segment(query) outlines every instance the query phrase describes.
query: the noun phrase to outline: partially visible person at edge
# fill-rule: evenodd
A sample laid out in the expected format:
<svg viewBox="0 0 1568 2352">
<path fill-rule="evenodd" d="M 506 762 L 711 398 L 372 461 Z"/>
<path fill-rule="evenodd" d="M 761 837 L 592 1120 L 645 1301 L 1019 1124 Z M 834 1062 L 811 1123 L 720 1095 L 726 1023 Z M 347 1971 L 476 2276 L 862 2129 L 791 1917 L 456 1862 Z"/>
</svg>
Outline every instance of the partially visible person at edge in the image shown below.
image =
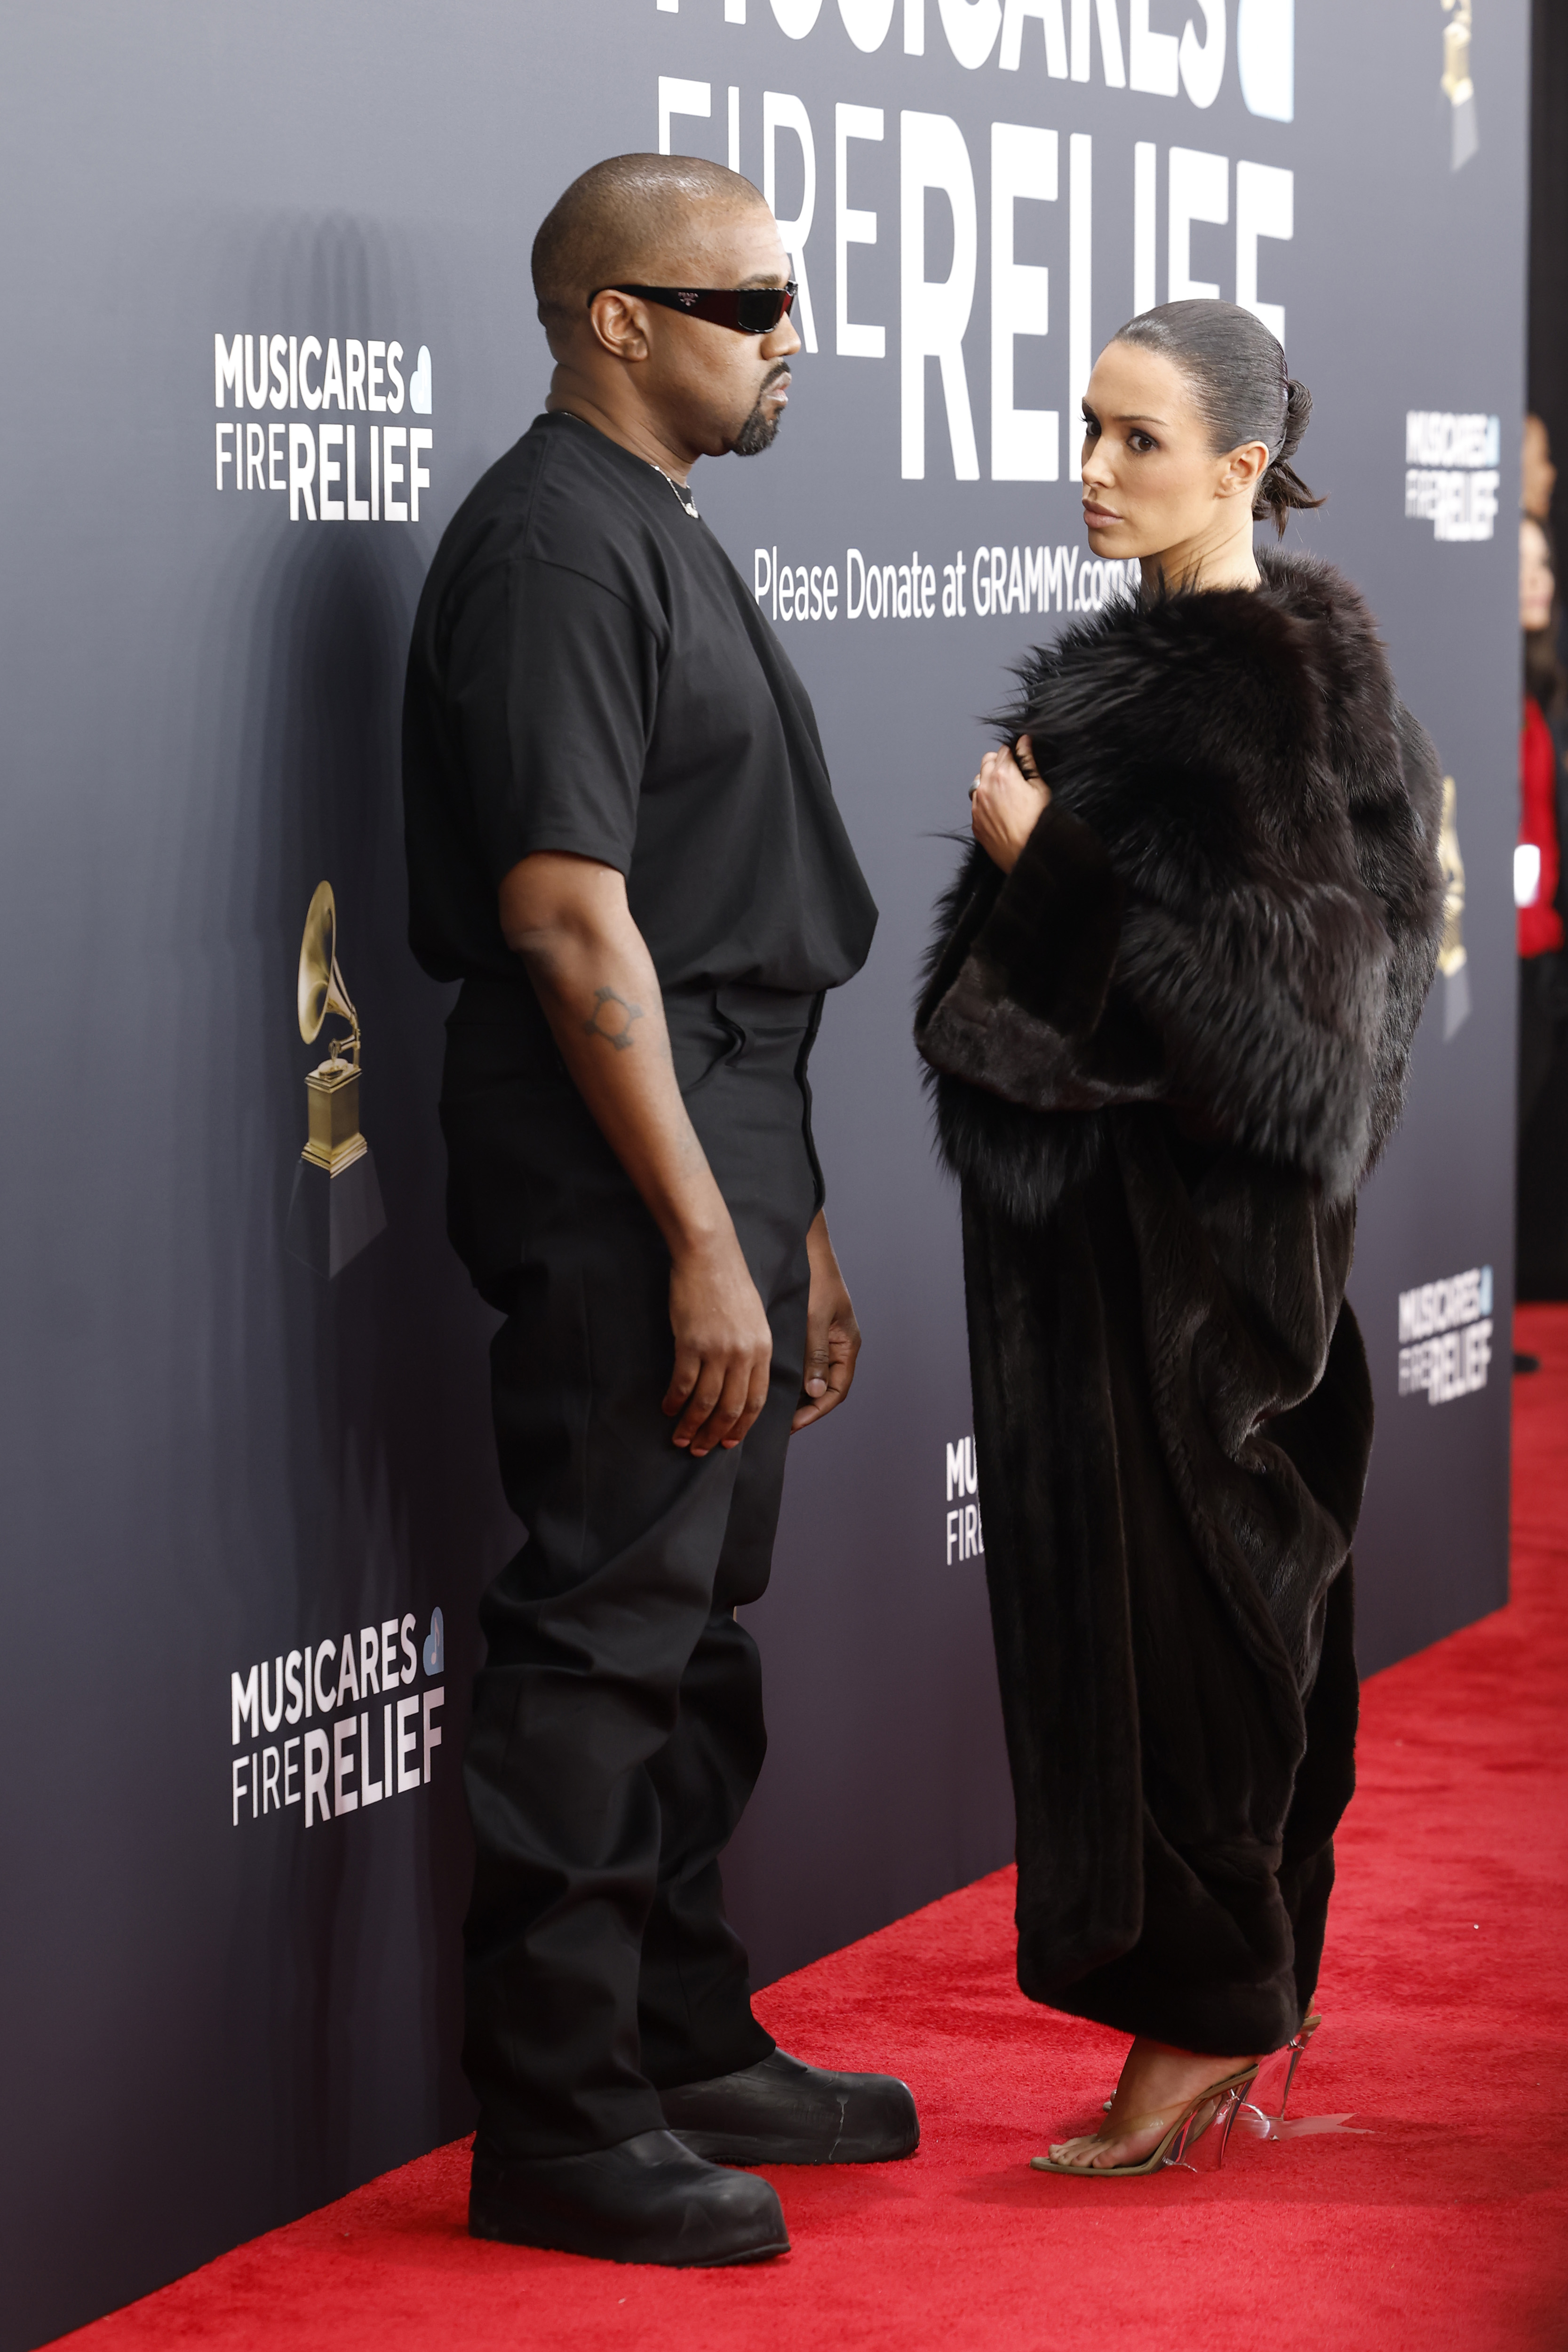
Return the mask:
<svg viewBox="0 0 1568 2352">
<path fill-rule="evenodd" d="M 737 2165 L 873 2161 L 910 2154 L 919 2138 L 912 2099 L 892 2078 L 818 2071 L 781 2053 L 752 2012 L 745 1952 L 723 1914 L 718 1861 L 750 1797 L 765 1748 L 757 1652 L 736 1612 L 766 1587 L 788 1439 L 844 1402 L 860 1339 L 826 1224 L 805 1075 L 824 996 L 864 964 L 877 914 L 838 815 L 808 697 L 751 594 L 698 512 L 689 479 L 700 457 L 766 450 L 789 397 L 793 286 L 773 214 L 750 182 L 701 160 L 630 154 L 597 164 L 565 191 L 534 241 L 533 282 L 555 364 L 545 412 L 477 486 L 445 532 L 419 604 L 406 683 L 404 767 L 413 949 L 433 978 L 459 981 L 442 1090 L 451 1237 L 482 1297 L 506 1318 L 492 1342 L 492 1393 L 503 1485 L 528 1539 L 487 1591 L 465 1775 L 478 1855 L 466 1934 L 464 2064 L 479 2103 L 468 2215 L 474 2234 L 634 2262 L 710 2266 L 767 2258 L 789 2245 L 775 2190 Z"/>
<path fill-rule="evenodd" d="M 1557 650 L 1557 601 L 1552 551 L 1546 525 L 1526 512 L 1520 523 L 1520 615 L 1523 649 L 1523 704 L 1520 751 L 1520 817 L 1515 865 L 1519 973 L 1517 1258 L 1520 1297 L 1554 1297 L 1568 1287 L 1568 1195 L 1562 1141 L 1562 1103 L 1550 1100 L 1568 1080 L 1562 1055 L 1568 1005 L 1563 964 L 1561 808 L 1563 766 L 1557 732 L 1563 709 L 1565 682 Z M 1516 1351 L 1515 1370 L 1533 1372 L 1540 1360 Z"/>
<path fill-rule="evenodd" d="M 1521 512 L 1543 527 L 1550 549 L 1552 539 L 1552 509 L 1558 470 L 1552 459 L 1548 428 L 1541 416 L 1531 412 L 1524 420 L 1521 446 Z M 1562 628 L 1562 608 L 1559 603 L 1552 614 L 1552 646 L 1561 662 L 1565 655 Z"/>
<path fill-rule="evenodd" d="M 1552 457 L 1547 426 L 1540 416 L 1532 413 L 1525 415 L 1521 445 L 1521 508 L 1525 515 L 1542 524 L 1549 523 L 1557 472 Z"/>
<path fill-rule="evenodd" d="M 1142 590 L 1031 656 L 1005 748 L 986 754 L 971 794 L 975 845 L 948 896 L 917 1024 L 947 1164 L 960 1177 L 971 1355 L 994 1625 L 1017 1816 L 1018 1979 L 1026 1995 L 1133 2036 L 1108 2113 L 1063 2126 L 1038 2168 L 1123 2178 L 1175 2159 L 1213 2122 L 1228 2127 L 1269 2053 L 1297 2055 L 1311 2030 L 1338 1822 L 1352 1790 L 1357 1703 L 1350 1555 L 1372 1440 L 1373 1400 L 1360 1333 L 1345 1299 L 1359 1186 L 1394 1131 L 1442 929 L 1439 773 L 1430 742 L 1398 701 L 1372 617 L 1353 586 L 1321 561 L 1254 550 L 1253 521 L 1317 504 L 1290 467 L 1310 408 L 1275 338 L 1242 308 L 1198 299 L 1158 307 L 1127 324 L 1099 356 L 1084 399 L 1083 509 L 1094 554 L 1141 561 Z"/>
</svg>

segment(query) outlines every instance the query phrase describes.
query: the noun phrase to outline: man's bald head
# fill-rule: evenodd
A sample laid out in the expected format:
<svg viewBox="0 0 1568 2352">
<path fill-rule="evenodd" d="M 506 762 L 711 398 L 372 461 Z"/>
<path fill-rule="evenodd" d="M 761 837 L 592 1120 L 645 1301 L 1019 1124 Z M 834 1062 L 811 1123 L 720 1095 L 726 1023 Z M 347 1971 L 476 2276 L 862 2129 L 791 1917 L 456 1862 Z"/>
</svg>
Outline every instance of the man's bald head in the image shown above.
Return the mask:
<svg viewBox="0 0 1568 2352">
<path fill-rule="evenodd" d="M 610 158 L 593 166 L 568 187 L 541 226 L 531 249 L 532 276 L 540 319 L 551 334 L 582 319 L 591 294 L 619 282 L 655 284 L 688 278 L 696 252 L 711 227 L 742 211 L 766 205 L 756 186 L 739 173 L 700 158 L 636 153 Z"/>
</svg>

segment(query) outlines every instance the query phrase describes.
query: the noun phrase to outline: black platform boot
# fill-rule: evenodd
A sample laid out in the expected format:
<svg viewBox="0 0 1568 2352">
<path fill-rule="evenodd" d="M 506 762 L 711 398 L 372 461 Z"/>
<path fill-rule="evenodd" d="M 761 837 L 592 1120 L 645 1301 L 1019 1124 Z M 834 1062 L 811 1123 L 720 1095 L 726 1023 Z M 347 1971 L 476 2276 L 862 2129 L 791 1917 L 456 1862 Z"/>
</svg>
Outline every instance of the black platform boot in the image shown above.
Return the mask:
<svg viewBox="0 0 1568 2352">
<path fill-rule="evenodd" d="M 817 2070 L 777 2050 L 756 2064 L 731 2074 L 658 2092 L 668 2128 L 695 2154 L 725 2165 L 866 2163 L 901 2159 L 915 2152 L 921 2132 L 912 2094 L 894 2076 Z"/>
<path fill-rule="evenodd" d="M 779 2200 L 765 2181 L 706 2162 L 668 2131 L 645 2132 L 609 2148 L 567 2157 L 515 2158 L 487 2154 L 476 2144 L 472 2160 L 468 2225 L 471 2235 L 632 2263 L 714 2267 L 763 2261 L 789 2251 L 789 2241 Z"/>
</svg>

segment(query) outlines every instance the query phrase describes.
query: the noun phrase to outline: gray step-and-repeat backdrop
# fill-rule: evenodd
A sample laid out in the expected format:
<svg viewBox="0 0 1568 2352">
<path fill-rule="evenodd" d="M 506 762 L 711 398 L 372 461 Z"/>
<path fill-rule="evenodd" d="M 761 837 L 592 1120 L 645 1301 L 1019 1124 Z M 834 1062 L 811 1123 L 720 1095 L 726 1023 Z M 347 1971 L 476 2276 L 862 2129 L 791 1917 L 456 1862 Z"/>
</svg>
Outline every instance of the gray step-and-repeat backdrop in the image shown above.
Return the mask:
<svg viewBox="0 0 1568 2352">
<path fill-rule="evenodd" d="M 659 144 L 733 162 L 770 195 L 795 261 L 805 348 L 781 444 L 762 460 L 700 467 L 696 494 L 814 692 L 848 823 L 884 911 L 871 966 L 828 1010 L 816 1077 L 831 1213 L 868 1341 L 853 1407 L 799 1445 L 772 1596 L 754 1612 L 768 1666 L 773 1751 L 729 1875 L 764 1979 L 1004 1861 L 1011 1821 L 991 1677 L 953 1201 L 935 1174 L 907 1023 L 917 953 L 1007 663 L 1120 587 L 1080 540 L 1076 402 L 1097 345 L 1134 309 L 1183 294 L 1255 302 L 1318 400 L 1301 467 L 1330 504 L 1299 532 L 1364 586 L 1452 782 L 1453 924 L 1403 1138 L 1366 1197 L 1354 1290 L 1378 1385 L 1380 1428 L 1360 1564 L 1364 1663 L 1378 1666 L 1500 1602 L 1506 1590 L 1517 640 L 1514 535 L 1521 386 L 1525 5 L 1437 0 L 832 0 L 174 1 L 153 11 L 76 0 L 7 12 L 0 35 L 7 399 L 4 597 L 6 1491 L 2 2000 L 7 2032 L 0 2342 L 31 2345 L 466 2126 L 457 2051 L 458 1927 L 468 1864 L 458 1776 L 478 1591 L 514 1542 L 489 1455 L 483 1313 L 445 1247 L 436 1097 L 445 1001 L 406 955 L 395 746 L 402 661 L 419 580 L 447 515 L 540 404 L 548 366 L 527 283 L 531 231 L 563 184 L 602 153 Z M 363 1031 L 363 1077 L 309 1078 L 351 1021 L 326 1001 L 333 932 L 318 919 L 299 1021 L 300 940 L 321 882 L 333 887 L 341 988 Z"/>
</svg>

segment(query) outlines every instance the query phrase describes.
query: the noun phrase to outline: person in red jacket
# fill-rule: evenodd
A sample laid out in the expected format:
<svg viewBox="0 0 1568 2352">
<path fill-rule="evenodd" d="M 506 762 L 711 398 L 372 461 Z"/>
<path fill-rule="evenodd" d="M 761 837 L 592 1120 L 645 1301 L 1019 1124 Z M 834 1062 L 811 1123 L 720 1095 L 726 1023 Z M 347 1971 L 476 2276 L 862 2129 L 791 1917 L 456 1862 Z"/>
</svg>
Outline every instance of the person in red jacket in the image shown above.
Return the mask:
<svg viewBox="0 0 1568 2352">
<path fill-rule="evenodd" d="M 1561 1129 L 1568 1105 L 1568 1067 L 1559 1051 L 1564 1013 L 1563 921 L 1558 899 L 1562 879 L 1558 797 L 1563 761 L 1552 722 L 1564 699 L 1564 681 L 1555 648 L 1556 590 L 1552 547 L 1543 524 L 1527 514 L 1520 521 L 1520 609 L 1524 648 L 1524 696 L 1521 746 L 1520 822 L 1514 865 L 1520 983 L 1518 1103 L 1518 1287 L 1521 1297 L 1556 1297 L 1568 1288 L 1568 1181 L 1563 1181 Z M 1516 1356 L 1516 1370 L 1534 1370 L 1534 1362 Z"/>
<path fill-rule="evenodd" d="M 1552 550 L 1541 523 L 1527 516 L 1521 520 L 1521 620 L 1526 645 L 1526 689 L 1521 744 L 1521 823 L 1515 858 L 1515 897 L 1518 912 L 1518 950 L 1521 958 L 1531 959 L 1561 950 L 1564 928 L 1556 903 L 1560 865 L 1556 801 L 1559 754 L 1542 704 L 1555 702 L 1562 685 L 1550 643 L 1555 588 Z M 1544 650 L 1547 661 L 1543 667 L 1538 648 Z"/>
</svg>

